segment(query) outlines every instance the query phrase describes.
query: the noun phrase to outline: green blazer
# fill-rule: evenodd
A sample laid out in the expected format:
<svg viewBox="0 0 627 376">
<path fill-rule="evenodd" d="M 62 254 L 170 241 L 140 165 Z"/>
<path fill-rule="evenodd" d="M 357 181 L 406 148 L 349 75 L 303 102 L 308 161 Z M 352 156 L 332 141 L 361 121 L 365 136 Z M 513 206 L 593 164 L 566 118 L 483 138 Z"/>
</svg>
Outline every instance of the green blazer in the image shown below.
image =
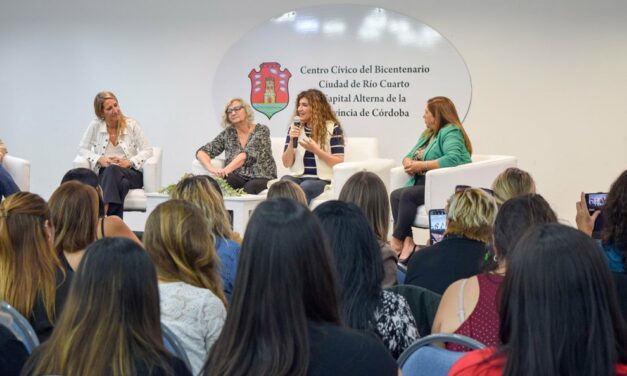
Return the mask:
<svg viewBox="0 0 627 376">
<path fill-rule="evenodd" d="M 432 160 L 437 160 L 441 168 L 448 167 L 452 167 L 471 162 L 471 157 L 465 145 L 463 134 L 459 128 L 452 124 L 449 124 L 442 127 L 431 143 L 427 147 L 423 156 L 423 160 L 427 161 Z M 418 149 L 428 142 L 430 135 L 425 136 L 421 136 L 417 143 L 405 157 L 412 159 Z M 414 185 L 415 177 L 413 176 L 404 186 L 410 186 Z"/>
</svg>

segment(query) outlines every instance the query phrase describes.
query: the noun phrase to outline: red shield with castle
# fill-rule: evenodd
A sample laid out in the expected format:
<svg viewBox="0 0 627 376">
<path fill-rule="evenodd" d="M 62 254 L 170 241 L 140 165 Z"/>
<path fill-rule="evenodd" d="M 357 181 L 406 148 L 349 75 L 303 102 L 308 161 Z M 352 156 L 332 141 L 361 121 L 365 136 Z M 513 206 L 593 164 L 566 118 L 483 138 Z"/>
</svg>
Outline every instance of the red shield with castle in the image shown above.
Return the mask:
<svg viewBox="0 0 627 376">
<path fill-rule="evenodd" d="M 248 76 L 251 81 L 251 104 L 254 109 L 266 115 L 270 120 L 273 115 L 287 107 L 289 100 L 289 92 L 288 85 L 291 74 L 288 69 L 281 70 L 281 65 L 276 62 L 265 62 L 260 64 L 259 70 L 252 69 Z"/>
</svg>

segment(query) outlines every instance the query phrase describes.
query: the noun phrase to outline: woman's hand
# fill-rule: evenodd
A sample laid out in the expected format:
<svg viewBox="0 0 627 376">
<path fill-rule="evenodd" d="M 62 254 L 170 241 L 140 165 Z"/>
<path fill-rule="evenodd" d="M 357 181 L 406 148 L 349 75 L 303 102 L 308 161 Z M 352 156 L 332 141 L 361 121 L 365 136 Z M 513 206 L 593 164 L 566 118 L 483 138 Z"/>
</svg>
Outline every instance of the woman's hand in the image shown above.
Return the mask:
<svg viewBox="0 0 627 376">
<path fill-rule="evenodd" d="M 108 167 L 109 165 L 116 164 L 114 158 L 110 157 L 101 156 L 98 160 L 97 162 L 103 167 Z"/>
<path fill-rule="evenodd" d="M 404 168 L 408 168 L 409 166 L 413 161 L 412 159 L 406 157 L 402 160 L 402 164 Z"/>
<path fill-rule="evenodd" d="M 321 150 L 318 144 L 312 139 L 308 137 L 304 137 L 304 138 L 299 140 L 299 144 L 306 150 L 311 152 L 315 154 L 318 154 Z"/>
<path fill-rule="evenodd" d="M 419 161 L 411 161 L 405 165 L 405 161 L 403 161 L 404 163 L 404 169 L 407 174 L 414 175 L 423 172 L 425 168 L 424 169 L 423 163 L 425 162 Z"/>
<path fill-rule="evenodd" d="M 601 212 L 597 210 L 590 216 L 585 198 L 585 194 L 582 192 L 580 197 L 580 201 L 576 202 L 576 219 L 577 228 L 588 235 L 591 236 L 593 232 L 595 222 L 597 218 Z"/>
<path fill-rule="evenodd" d="M 292 124 L 290 127 L 289 135 L 291 139 L 295 139 L 294 138 L 298 139 L 300 135 L 301 129 L 301 128 Z"/>
</svg>

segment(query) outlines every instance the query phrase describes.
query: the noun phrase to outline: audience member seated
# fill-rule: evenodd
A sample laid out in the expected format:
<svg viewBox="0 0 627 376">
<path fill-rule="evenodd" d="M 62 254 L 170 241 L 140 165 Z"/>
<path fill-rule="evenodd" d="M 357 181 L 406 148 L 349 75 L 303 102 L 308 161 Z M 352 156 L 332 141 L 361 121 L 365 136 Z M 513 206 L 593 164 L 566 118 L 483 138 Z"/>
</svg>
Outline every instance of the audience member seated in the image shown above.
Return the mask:
<svg viewBox="0 0 627 376">
<path fill-rule="evenodd" d="M 2 325 L 0 325 L 0 368 L 3 376 L 18 376 L 29 355 L 27 350 L 21 341 L 17 339 L 9 329 Z"/>
<path fill-rule="evenodd" d="M 77 181 L 92 187 L 97 190 L 99 202 L 98 213 L 99 217 L 97 229 L 97 239 L 100 239 L 106 236 L 111 237 L 125 237 L 136 242 L 141 245 L 141 241 L 139 239 L 120 217 L 115 215 L 111 216 L 105 216 L 104 207 L 104 203 L 102 197 L 102 190 L 99 184 L 98 177 L 92 170 L 85 168 L 76 168 L 68 171 L 62 178 L 61 184 L 71 181 Z"/>
<path fill-rule="evenodd" d="M 0 201 L 2 201 L 3 197 L 6 197 L 16 192 L 21 191 L 9 173 L 2 165 L 4 157 L 7 153 L 7 148 L 3 141 L 0 138 Z"/>
<path fill-rule="evenodd" d="M 329 239 L 340 281 L 340 296 L 342 320 L 348 327 L 374 333 L 381 338 L 392 354 L 396 358 L 419 337 L 414 317 L 405 298 L 392 292 L 382 290 L 381 285 L 384 274 L 380 251 L 375 235 L 362 211 L 354 204 L 335 200 L 324 202 L 313 211 L 320 221 L 323 229 Z"/>
<path fill-rule="evenodd" d="M 226 316 L 225 301 L 222 285 L 222 281 L 218 272 L 219 260 L 214 248 L 213 237 L 209 230 L 208 222 L 201 210 L 189 202 L 173 199 L 158 205 L 147 219 L 144 237 L 145 249 L 152 259 L 156 268 L 158 277 L 161 307 L 161 321 L 172 330 L 181 342 L 190 360 L 193 375 L 198 374 L 207 358 L 207 354 L 220 333 Z"/>
<path fill-rule="evenodd" d="M 441 294 L 456 280 L 469 277 L 479 273 L 481 265 L 487 250 L 487 244 L 490 240 L 495 216 L 497 211 L 497 206 L 494 198 L 477 187 L 463 190 L 452 195 L 445 209 L 447 217 L 447 229 L 443 240 L 417 252 L 410 258 L 405 283 L 420 286 Z"/>
<path fill-rule="evenodd" d="M 344 141 L 343 130 L 325 94 L 315 88 L 298 93 L 294 115 L 300 118 L 300 125 L 291 125 L 287 135 L 282 158 L 283 165 L 291 170 L 291 174 L 282 177 L 281 179 L 291 180 L 301 186 L 307 198 L 308 204 L 313 199 L 323 193 L 327 185 L 331 183 L 333 168 L 336 164 L 344 162 Z"/>
<path fill-rule="evenodd" d="M 561 224 L 546 224 L 533 227 L 517 243 L 508 260 L 508 270 L 503 283 L 502 301 L 500 308 L 500 337 L 502 345 L 474 351 L 467 354 L 454 365 L 449 374 L 458 376 L 469 375 L 627 375 L 627 340 L 625 325 L 619 312 L 615 289 L 606 263 L 593 240 L 581 232 Z"/>
<path fill-rule="evenodd" d="M 536 193 L 536 188 L 534 180 L 529 173 L 520 169 L 514 167 L 510 167 L 497 176 L 492 185 L 492 191 L 494 192 L 494 196 L 499 206 L 511 198 L 527 194 Z"/>
<path fill-rule="evenodd" d="M 67 264 L 63 265 L 53 247 L 54 230 L 50 221 L 50 212 L 47 204 L 40 196 L 27 192 L 17 192 L 0 203 L 0 298 L 10 304 L 29 320 L 41 342 L 47 339 L 51 332 L 55 319 L 60 313 L 68 292 L 73 273 Z"/>
<path fill-rule="evenodd" d="M 627 250 L 627 169 L 612 183 L 604 205 L 602 211 L 596 211 L 590 216 L 584 194 L 585 193 L 581 193 L 581 199 L 576 205 L 577 210 L 576 219 L 576 223 L 579 230 L 591 236 L 594 228 L 595 222 L 599 216 L 602 216 L 603 222 L 603 228 L 601 231 L 601 238 L 598 242 L 605 252 L 611 271 L 621 273 L 625 273 L 627 269 L 625 266 Z"/>
<path fill-rule="evenodd" d="M 380 341 L 370 335 L 342 327 L 338 303 L 336 275 L 325 235 L 314 215 L 304 206 L 292 200 L 280 198 L 262 202 L 254 211 L 248 224 L 233 295 L 223 330 L 213 348 L 203 371 L 204 375 L 307 375 L 312 376 L 333 374 L 347 376 L 358 375 L 397 376 L 398 368 L 391 355 Z"/>
<path fill-rule="evenodd" d="M 272 154 L 269 128 L 265 125 L 254 123 L 254 112 L 250 105 L 240 98 L 232 98 L 226 103 L 222 120 L 223 131 L 218 134 L 213 140 L 197 150 L 196 157 L 201 164 L 216 177 L 224 178 L 230 186 L 236 189 L 242 188 L 246 193 L 257 194 L 266 189 L 268 181 L 277 177 L 275 161 Z M 225 152 L 225 167 L 216 167 L 211 163 L 212 159 Z"/>
<path fill-rule="evenodd" d="M 267 195 L 267 199 L 278 198 L 282 197 L 292 199 L 307 206 L 307 200 L 304 192 L 301 187 L 297 184 L 291 181 L 287 180 L 280 180 L 273 183 L 268 190 Z"/>
<path fill-rule="evenodd" d="M 387 241 L 390 222 L 390 206 L 387 191 L 384 183 L 376 174 L 366 171 L 362 171 L 355 174 L 349 178 L 343 187 L 339 195 L 339 200 L 353 203 L 361 208 L 374 231 L 380 248 L 384 269 L 384 278 L 382 284 L 384 288 L 391 287 L 397 283 L 397 256 Z"/>
<path fill-rule="evenodd" d="M 536 224 L 557 222 L 557 217 L 547 202 L 540 195 L 528 194 L 510 199 L 502 205 L 496 217 L 494 228 L 493 243 L 493 251 L 486 266 L 486 272 L 466 279 L 458 280 L 446 289 L 441 301 L 433 324 L 432 333 L 452 333 L 459 334 L 475 339 L 488 346 L 494 346 L 499 345 L 498 292 L 507 269 L 508 260 L 511 255 L 511 251 L 518 239 L 531 227 Z M 467 347 L 447 342 L 446 348 L 453 351 L 471 351 Z"/>
<path fill-rule="evenodd" d="M 60 260 L 74 271 L 76 271 L 87 247 L 96 240 L 96 236 L 98 220 L 98 194 L 94 188 L 78 182 L 72 181 L 63 184 L 55 190 L 49 200 L 50 215 L 54 231 L 54 247 Z"/>
<path fill-rule="evenodd" d="M 104 238 L 90 245 L 79 266 L 67 303 L 49 340 L 34 351 L 24 367 L 23 374 L 30 375 L 54 374 L 59 375 L 162 375 L 191 376 L 183 361 L 169 354 L 163 345 L 160 320 L 159 293 L 155 269 L 149 257 L 139 245 L 125 238 Z"/>
<path fill-rule="evenodd" d="M 203 212 L 205 217 L 208 221 L 209 229 L 215 240 L 215 248 L 221 261 L 220 272 L 223 281 L 224 293 L 227 299 L 230 300 L 233 288 L 239 258 L 240 246 L 237 241 L 240 236 L 232 231 L 222 196 L 220 191 L 216 190 L 212 182 L 212 178 L 206 175 L 198 175 L 182 179 L 176 186 L 171 194 L 172 198 L 187 201 L 199 207 Z"/>
</svg>

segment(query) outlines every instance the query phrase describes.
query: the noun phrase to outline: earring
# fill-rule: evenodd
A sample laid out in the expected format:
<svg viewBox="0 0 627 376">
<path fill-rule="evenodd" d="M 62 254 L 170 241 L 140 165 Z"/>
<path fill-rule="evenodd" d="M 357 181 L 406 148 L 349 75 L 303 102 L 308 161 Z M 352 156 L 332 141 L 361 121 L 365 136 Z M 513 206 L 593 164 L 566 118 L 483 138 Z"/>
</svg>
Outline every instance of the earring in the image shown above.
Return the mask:
<svg viewBox="0 0 627 376">
<path fill-rule="evenodd" d="M 493 261 L 496 263 L 498 263 L 498 256 L 495 254 L 493 257 Z"/>
</svg>

